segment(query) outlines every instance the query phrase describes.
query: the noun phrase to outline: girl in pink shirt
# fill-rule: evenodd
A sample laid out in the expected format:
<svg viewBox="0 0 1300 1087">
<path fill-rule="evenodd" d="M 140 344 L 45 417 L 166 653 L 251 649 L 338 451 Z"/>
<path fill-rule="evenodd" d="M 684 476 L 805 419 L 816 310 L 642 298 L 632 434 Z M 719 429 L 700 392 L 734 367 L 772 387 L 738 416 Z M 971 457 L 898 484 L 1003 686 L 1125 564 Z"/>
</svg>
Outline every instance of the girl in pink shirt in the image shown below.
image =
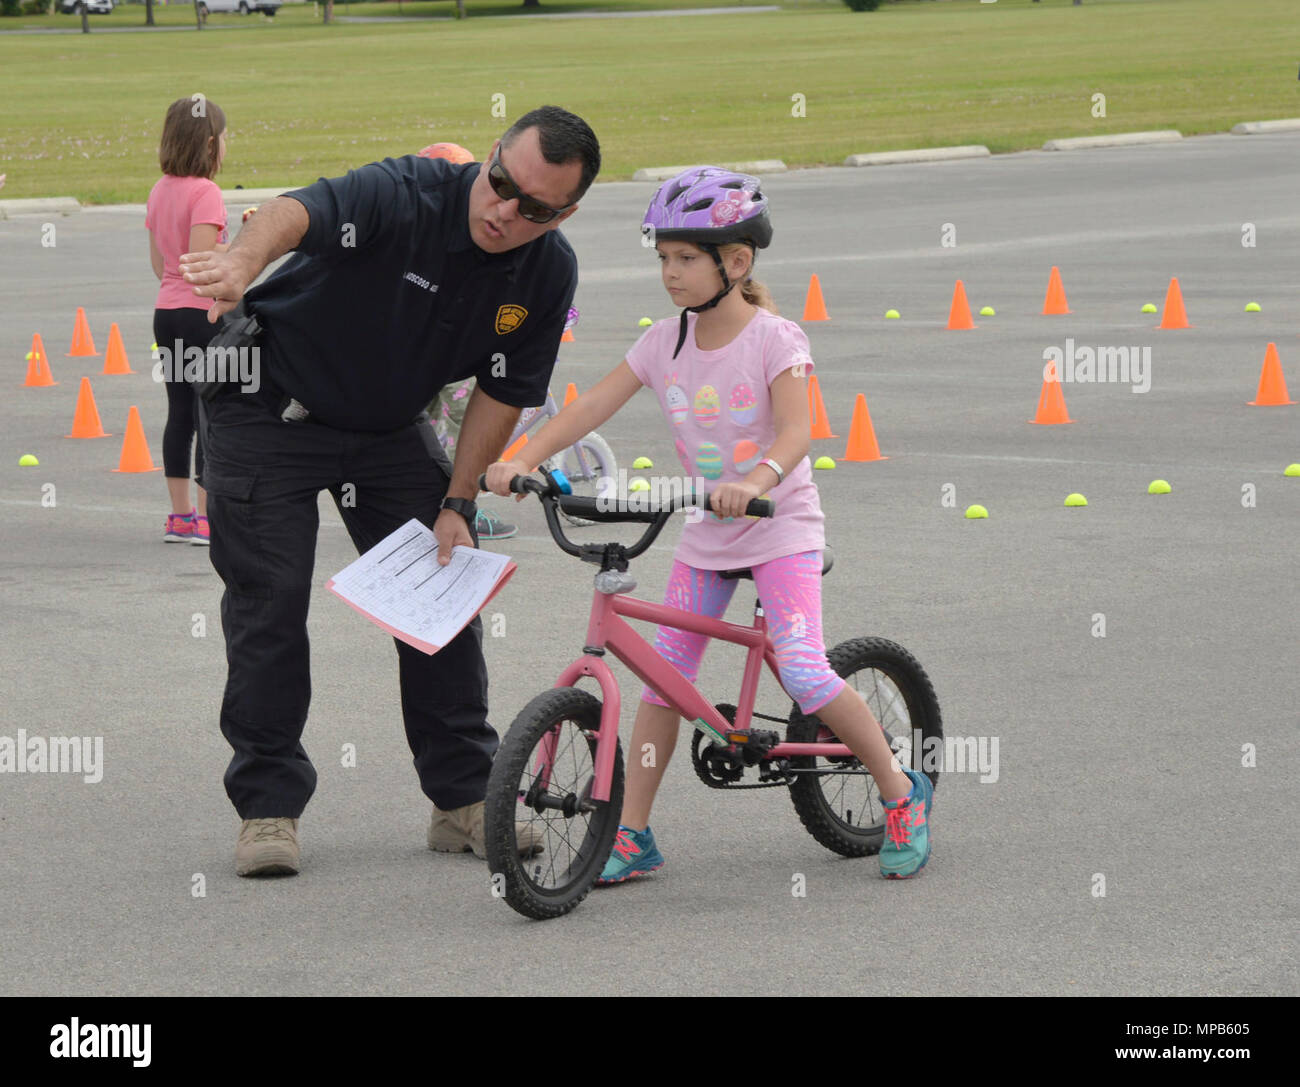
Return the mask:
<svg viewBox="0 0 1300 1087">
<path fill-rule="evenodd" d="M 196 444 L 197 392 L 185 379 L 183 368 L 186 347 L 204 348 L 219 329 L 206 321 L 213 299 L 198 297 L 178 272 L 178 259 L 185 253 L 228 248 L 227 217 L 221 190 L 212 179 L 226 154 L 226 122 L 224 112 L 212 101 L 197 95 L 172 102 L 166 114 L 159 155 L 163 175 L 150 191 L 146 213 L 152 267 L 160 282 L 154 318 L 154 335 L 161 357 L 160 367 L 168 395 L 168 416 L 163 439 L 164 470 L 172 507 L 165 526 L 165 542 L 209 543 L 205 490 L 201 486 L 203 455 L 201 436 Z M 197 504 L 190 504 L 189 477 L 193 442 Z"/>
<path fill-rule="evenodd" d="M 664 604 L 715 617 L 723 615 L 737 582 L 720 578 L 719 571 L 749 566 L 764 609 L 784 686 L 805 714 L 815 714 L 859 758 L 875 779 L 888 815 L 879 866 L 888 879 L 915 875 L 929 859 L 928 813 L 933 791 L 926 775 L 900 766 L 865 701 L 829 667 L 821 634 L 822 515 L 808 457 L 810 430 L 805 373 L 813 366 L 805 335 L 796 324 L 778 317 L 767 289 L 750 277 L 757 249 L 768 246 L 773 230 L 758 179 L 713 167 L 693 167 L 660 186 L 647 211 L 642 230 L 656 242 L 664 284 L 682 316 L 649 327 L 617 368 L 567 407 L 524 447 L 522 458 L 490 466 L 486 479 L 493 492 L 507 495 L 512 476 L 524 474 L 608 419 L 642 386 L 655 391 L 687 477 L 713 480 L 712 511 L 683 526 Z M 630 751 L 641 752 L 650 743 L 657 756 L 648 768 L 640 758 L 629 760 L 620 828 L 614 849 L 598 883 L 617 883 L 664 865 L 648 823 L 652 802 L 677 739 L 680 715 L 647 689 L 638 708 Z M 655 649 L 694 683 L 707 637 L 661 626 Z M 770 494 L 777 510 L 770 520 L 744 517 L 749 501 Z"/>
</svg>

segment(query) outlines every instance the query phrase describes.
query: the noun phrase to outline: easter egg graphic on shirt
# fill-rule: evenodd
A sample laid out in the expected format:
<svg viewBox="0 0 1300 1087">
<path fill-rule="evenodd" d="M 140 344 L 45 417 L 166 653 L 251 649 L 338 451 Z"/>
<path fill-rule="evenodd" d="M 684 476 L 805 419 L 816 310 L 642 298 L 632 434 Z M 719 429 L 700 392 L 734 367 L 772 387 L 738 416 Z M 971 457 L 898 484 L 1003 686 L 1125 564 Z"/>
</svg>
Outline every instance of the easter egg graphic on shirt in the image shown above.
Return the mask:
<svg viewBox="0 0 1300 1087">
<path fill-rule="evenodd" d="M 728 411 L 733 422 L 739 425 L 747 425 L 751 423 L 757 410 L 757 404 L 755 396 L 747 384 L 741 383 L 733 388 L 728 404 Z"/>
<path fill-rule="evenodd" d="M 721 476 L 724 466 L 723 452 L 715 443 L 705 442 L 700 445 L 696 457 L 696 468 L 699 474 L 710 480 L 716 480 Z"/>
<path fill-rule="evenodd" d="M 757 464 L 761 456 L 761 451 L 755 442 L 747 440 L 742 440 L 736 443 L 732 453 L 733 464 L 737 472 L 742 475 L 747 475 Z"/>
<path fill-rule="evenodd" d="M 716 389 L 710 385 L 704 385 L 696 394 L 694 401 L 694 414 L 697 424 L 703 427 L 712 427 L 718 420 L 721 409 L 720 397 Z"/>
<path fill-rule="evenodd" d="M 689 409 L 688 399 L 685 392 L 677 382 L 677 375 L 670 375 L 667 379 L 668 386 L 665 396 L 666 405 L 671 421 L 676 425 L 682 425 L 686 421 Z"/>
</svg>

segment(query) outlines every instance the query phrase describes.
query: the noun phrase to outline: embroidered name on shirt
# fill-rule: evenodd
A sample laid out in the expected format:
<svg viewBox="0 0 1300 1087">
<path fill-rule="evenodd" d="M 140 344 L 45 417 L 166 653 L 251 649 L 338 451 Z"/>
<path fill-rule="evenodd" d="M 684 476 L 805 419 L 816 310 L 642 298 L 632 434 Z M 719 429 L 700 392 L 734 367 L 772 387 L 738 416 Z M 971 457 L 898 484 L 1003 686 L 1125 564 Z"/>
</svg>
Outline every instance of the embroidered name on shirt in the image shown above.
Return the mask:
<svg viewBox="0 0 1300 1087">
<path fill-rule="evenodd" d="M 426 279 L 413 272 L 406 272 L 404 279 L 422 288 L 433 292 L 437 292 L 440 286 L 436 284 L 432 284 Z"/>
</svg>

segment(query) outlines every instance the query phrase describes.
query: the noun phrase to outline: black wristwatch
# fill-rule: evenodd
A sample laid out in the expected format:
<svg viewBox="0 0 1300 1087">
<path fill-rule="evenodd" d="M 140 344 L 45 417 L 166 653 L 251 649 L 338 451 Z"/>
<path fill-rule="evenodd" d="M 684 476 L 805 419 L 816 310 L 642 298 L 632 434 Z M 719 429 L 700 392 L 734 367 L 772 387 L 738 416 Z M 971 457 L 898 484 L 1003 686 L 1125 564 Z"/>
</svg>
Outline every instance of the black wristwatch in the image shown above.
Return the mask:
<svg viewBox="0 0 1300 1087">
<path fill-rule="evenodd" d="M 472 526 L 476 522 L 477 512 L 476 503 L 472 500 L 455 497 L 447 497 L 442 501 L 441 508 L 451 510 L 461 515 L 465 520 L 467 524 Z"/>
</svg>

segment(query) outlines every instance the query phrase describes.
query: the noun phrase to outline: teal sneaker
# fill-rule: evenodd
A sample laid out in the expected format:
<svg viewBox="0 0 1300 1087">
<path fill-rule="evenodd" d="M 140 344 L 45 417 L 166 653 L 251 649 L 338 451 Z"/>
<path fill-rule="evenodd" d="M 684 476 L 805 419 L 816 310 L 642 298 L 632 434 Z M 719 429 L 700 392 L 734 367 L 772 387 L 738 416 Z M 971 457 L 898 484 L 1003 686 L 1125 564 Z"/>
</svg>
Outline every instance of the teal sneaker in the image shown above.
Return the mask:
<svg viewBox="0 0 1300 1087">
<path fill-rule="evenodd" d="M 928 821 L 933 795 L 933 784 L 925 774 L 904 767 L 904 772 L 913 783 L 913 789 L 909 797 L 894 801 L 884 801 L 883 805 L 887 812 L 884 843 L 879 854 L 881 875 L 889 879 L 904 879 L 916 875 L 928 861 L 931 849 Z"/>
<path fill-rule="evenodd" d="M 644 831 L 636 831 L 620 825 L 611 855 L 603 871 L 596 881 L 596 886 L 605 886 L 623 882 L 629 879 L 661 868 L 664 864 L 664 859 L 658 850 L 651 829 L 647 826 Z"/>
</svg>

